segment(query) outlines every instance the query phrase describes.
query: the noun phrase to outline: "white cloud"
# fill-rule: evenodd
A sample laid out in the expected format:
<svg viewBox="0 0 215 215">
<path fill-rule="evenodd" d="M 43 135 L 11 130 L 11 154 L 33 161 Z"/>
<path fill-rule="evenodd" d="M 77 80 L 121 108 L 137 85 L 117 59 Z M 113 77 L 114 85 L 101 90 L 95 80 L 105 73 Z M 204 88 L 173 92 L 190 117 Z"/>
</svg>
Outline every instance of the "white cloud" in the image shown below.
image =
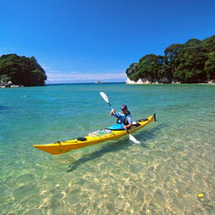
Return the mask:
<svg viewBox="0 0 215 215">
<path fill-rule="evenodd" d="M 45 70 L 52 70 L 52 68 L 42 65 L 42 68 Z"/>
<path fill-rule="evenodd" d="M 97 81 L 110 82 L 124 81 L 126 80 L 126 76 L 125 72 L 119 70 L 111 72 L 99 72 L 101 73 L 95 72 L 85 72 L 81 73 L 76 71 L 67 72 L 63 72 L 55 70 L 50 69 L 52 68 L 45 69 L 46 67 L 43 67 L 45 70 L 47 75 L 47 83 L 61 83 L 88 82 L 93 82 Z"/>
</svg>

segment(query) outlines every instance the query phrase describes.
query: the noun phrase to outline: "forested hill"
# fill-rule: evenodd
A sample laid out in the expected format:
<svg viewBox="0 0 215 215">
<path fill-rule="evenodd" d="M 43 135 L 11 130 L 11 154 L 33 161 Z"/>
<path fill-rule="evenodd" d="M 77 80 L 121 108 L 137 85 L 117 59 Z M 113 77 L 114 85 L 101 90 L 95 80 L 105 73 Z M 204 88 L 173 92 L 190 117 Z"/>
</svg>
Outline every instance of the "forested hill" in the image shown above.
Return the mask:
<svg viewBox="0 0 215 215">
<path fill-rule="evenodd" d="M 15 54 L 10 54 L 6 55 L 2 55 L 0 58 L 0 84 L 8 84 L 6 83 L 10 82 L 13 84 L 27 86 L 41 86 L 45 85 L 45 81 L 47 77 L 43 68 L 38 64 L 36 59 L 34 58 L 36 57 L 29 57 L 19 56 Z"/>
<path fill-rule="evenodd" d="M 201 41 L 197 39 L 189 39 L 186 43 L 182 44 L 173 44 L 166 48 L 163 55 L 158 55 L 152 54 L 146 55 L 141 58 L 138 63 L 132 63 L 126 71 L 128 78 L 134 81 L 138 81 L 140 79 L 144 79 L 152 82 L 169 83 L 173 82 L 190 83 L 196 83 L 207 82 L 215 79 L 215 35 Z"/>
</svg>

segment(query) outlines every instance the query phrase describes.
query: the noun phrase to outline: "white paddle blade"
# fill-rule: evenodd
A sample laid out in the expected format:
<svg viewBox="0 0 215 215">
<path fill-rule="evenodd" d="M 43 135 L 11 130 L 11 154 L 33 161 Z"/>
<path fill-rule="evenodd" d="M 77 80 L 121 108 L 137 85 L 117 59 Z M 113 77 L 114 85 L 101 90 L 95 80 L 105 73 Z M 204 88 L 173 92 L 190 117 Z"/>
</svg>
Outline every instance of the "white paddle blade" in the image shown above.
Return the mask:
<svg viewBox="0 0 215 215">
<path fill-rule="evenodd" d="M 129 135 L 129 140 L 136 144 L 140 144 L 142 143 L 135 138 L 135 137 L 130 134 Z"/>
<path fill-rule="evenodd" d="M 104 92 L 100 92 L 101 97 L 108 103 L 109 103 L 109 100 L 107 96 Z"/>
</svg>

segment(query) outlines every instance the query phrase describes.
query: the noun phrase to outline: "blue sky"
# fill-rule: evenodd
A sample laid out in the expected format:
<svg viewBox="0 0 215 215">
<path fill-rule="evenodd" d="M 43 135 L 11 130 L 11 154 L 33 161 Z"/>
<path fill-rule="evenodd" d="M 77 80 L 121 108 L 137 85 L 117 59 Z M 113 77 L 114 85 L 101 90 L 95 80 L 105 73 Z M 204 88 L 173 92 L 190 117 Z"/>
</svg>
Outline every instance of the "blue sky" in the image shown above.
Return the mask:
<svg viewBox="0 0 215 215">
<path fill-rule="evenodd" d="M 0 55 L 12 53 L 28 57 L 35 56 L 39 63 L 45 70 L 48 77 L 47 83 L 93 82 L 99 80 L 106 82 L 109 81 L 125 81 L 126 77 L 125 73 L 126 69 L 131 63 L 136 62 L 144 55 L 153 53 L 163 55 L 165 48 L 174 43 L 183 43 L 192 38 L 204 39 L 215 34 L 215 0 L 182 0 L 178 1 L 168 0 L 77 0 L 9 0 L 5 1 L 1 0 L 0 9 Z"/>
</svg>

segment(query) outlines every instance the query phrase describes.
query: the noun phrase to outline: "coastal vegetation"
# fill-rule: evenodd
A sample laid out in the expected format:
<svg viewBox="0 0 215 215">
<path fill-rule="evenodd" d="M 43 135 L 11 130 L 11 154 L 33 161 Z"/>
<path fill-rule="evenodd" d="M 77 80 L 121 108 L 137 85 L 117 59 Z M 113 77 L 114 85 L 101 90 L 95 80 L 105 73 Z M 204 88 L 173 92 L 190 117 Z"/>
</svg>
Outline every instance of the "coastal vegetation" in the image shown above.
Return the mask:
<svg viewBox="0 0 215 215">
<path fill-rule="evenodd" d="M 210 37 L 203 40 L 193 39 L 188 40 L 185 44 L 173 44 L 166 48 L 163 56 L 161 55 L 149 54 L 144 56 L 140 59 L 138 63 L 133 63 L 127 68 L 126 73 L 129 79 L 136 82 L 140 79 L 143 80 L 147 80 L 148 82 L 169 83 L 175 82 L 186 83 L 205 83 L 209 81 L 215 80 L 215 35 Z"/>
<path fill-rule="evenodd" d="M 41 86 L 45 85 L 45 81 L 47 77 L 43 68 L 38 64 L 36 59 L 35 57 L 31 57 L 19 56 L 15 54 L 10 54 L 6 55 L 2 55 L 0 58 L 0 85 L 7 85 L 9 84 L 27 86 Z"/>
</svg>

